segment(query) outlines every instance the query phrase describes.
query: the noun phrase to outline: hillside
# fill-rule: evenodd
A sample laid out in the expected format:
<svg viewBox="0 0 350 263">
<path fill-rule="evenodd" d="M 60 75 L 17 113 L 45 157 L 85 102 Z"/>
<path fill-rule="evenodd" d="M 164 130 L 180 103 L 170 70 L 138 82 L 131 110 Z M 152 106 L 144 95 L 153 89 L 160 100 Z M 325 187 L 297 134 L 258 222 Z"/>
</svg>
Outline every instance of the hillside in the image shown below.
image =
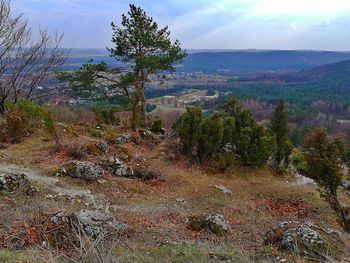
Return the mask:
<svg viewBox="0 0 350 263">
<path fill-rule="evenodd" d="M 188 50 L 189 54 L 182 65 L 178 67 L 178 71 L 183 72 L 191 72 L 195 71 L 214 72 L 227 69 L 244 70 L 252 69 L 259 70 L 298 69 L 305 69 L 329 63 L 333 63 L 348 59 L 350 59 L 350 53 L 346 52 L 311 51 L 273 51 L 253 50 L 231 51 L 208 50 L 204 51 Z M 74 49 L 70 51 L 70 56 L 63 67 L 65 70 L 78 68 L 81 64 L 86 63 L 91 59 L 95 62 L 105 61 L 111 66 L 121 66 L 114 58 L 109 57 L 107 50 L 101 49 Z"/>
<path fill-rule="evenodd" d="M 230 52 L 224 52 L 200 53 L 190 54 L 186 59 L 183 67 L 178 70 L 183 71 L 216 71 L 222 69 L 262 69 L 266 70 L 289 69 L 305 69 L 329 63 L 333 63 L 348 59 L 350 59 L 350 53 L 341 52 L 313 51 L 232 51 Z"/>
<path fill-rule="evenodd" d="M 350 86 L 350 60 L 343 61 L 331 64 L 327 64 L 309 69 L 304 69 L 297 72 L 286 73 L 280 74 L 264 74 L 249 78 L 244 78 L 236 80 L 238 81 L 272 81 L 288 83 L 300 83 L 298 84 L 312 83 L 333 84 L 345 86 Z"/>
<path fill-rule="evenodd" d="M 282 177 L 268 166 L 257 169 L 243 166 L 237 162 L 228 171 L 214 174 L 196 165 L 190 164 L 186 158 L 174 158 L 174 141 L 162 139 L 158 145 L 143 140 L 140 145 L 130 142 L 119 146 L 115 143 L 108 143 L 108 152 L 97 155 L 91 153 L 82 155 L 79 161 L 95 163 L 113 156 L 125 161 L 128 165 L 145 167 L 149 170 L 158 171 L 159 175 L 151 180 L 144 180 L 114 176 L 107 171 L 99 180 L 87 181 L 82 179 L 54 175 L 58 169 L 75 158 L 72 154 L 81 151 L 81 146 L 101 140 L 91 137 L 88 132 L 93 126 L 89 124 L 65 124 L 59 132 L 65 134 L 62 142 L 65 147 L 59 152 L 53 152 L 53 142 L 47 140 L 43 132 L 39 131 L 24 140 L 21 144 L 9 145 L 0 151 L 0 173 L 15 173 L 26 174 L 37 190 L 35 194 L 28 195 L 16 193 L 8 194 L 0 194 L 0 209 L 1 213 L 0 240 L 9 248 L 16 246 L 15 252 L 7 254 L 0 251 L 0 259 L 6 258 L 5 262 L 44 262 L 49 257 L 56 257 L 58 262 L 179 262 L 209 263 L 220 262 L 291 262 L 309 262 L 294 255 L 264 243 L 265 234 L 282 221 L 294 220 L 304 222 L 310 221 L 322 226 L 326 225 L 340 231 L 331 209 L 319 196 L 317 188 L 291 176 Z M 128 225 L 132 230 L 106 242 L 99 238 L 91 244 L 86 237 L 72 234 L 67 241 L 65 225 L 51 224 L 44 220 L 57 220 L 81 209 L 107 211 L 108 215 Z M 208 230 L 194 231 L 188 228 L 188 217 L 218 213 L 223 215 L 229 227 L 229 233 L 225 236 L 218 236 Z M 347 244 L 335 243 L 327 253 L 339 253 L 345 261 L 349 252 Z M 82 250 L 70 247 L 77 236 L 84 245 Z M 60 248 L 60 254 L 50 254 L 55 244 Z M 81 257 L 81 261 L 69 261 L 72 256 Z M 340 234 L 340 242 L 346 241 L 345 234 Z M 122 134 L 129 131 L 119 128 L 117 133 Z M 41 244 L 43 239 L 48 243 Z M 19 236 L 20 231 L 26 232 Z M 101 132 L 106 132 L 104 127 Z M 345 200 L 350 200 L 344 195 Z"/>
</svg>

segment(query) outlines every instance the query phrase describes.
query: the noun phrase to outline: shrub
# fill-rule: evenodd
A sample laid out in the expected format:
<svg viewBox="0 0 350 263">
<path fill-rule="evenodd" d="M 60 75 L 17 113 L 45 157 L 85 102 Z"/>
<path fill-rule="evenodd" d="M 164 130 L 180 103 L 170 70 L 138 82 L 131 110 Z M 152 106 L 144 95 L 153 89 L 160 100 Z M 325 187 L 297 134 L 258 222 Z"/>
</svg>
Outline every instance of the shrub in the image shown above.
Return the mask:
<svg viewBox="0 0 350 263">
<path fill-rule="evenodd" d="M 0 143 L 2 143 L 7 142 L 8 136 L 7 130 L 7 126 L 5 120 L 1 120 L 0 118 Z"/>
<path fill-rule="evenodd" d="M 222 113 L 215 113 L 210 116 L 204 120 L 201 126 L 201 135 L 198 144 L 198 155 L 201 160 L 207 159 L 211 159 L 214 153 L 218 153 L 221 149 L 223 145 L 224 120 Z"/>
<path fill-rule="evenodd" d="M 28 130 L 28 125 L 24 116 L 23 113 L 17 110 L 12 110 L 7 113 L 6 118 L 7 133 L 10 139 L 11 143 L 16 143 L 20 142 L 23 137 L 27 134 Z"/>
<path fill-rule="evenodd" d="M 193 151 L 194 151 L 198 144 L 199 139 L 201 136 L 201 129 L 202 121 L 203 117 L 201 109 L 197 107 L 187 107 L 186 111 L 178 120 L 174 125 L 174 128 L 177 132 L 183 145 L 183 149 L 184 153 L 192 155 Z"/>
<path fill-rule="evenodd" d="M 103 152 L 100 148 L 99 150 L 98 144 L 95 142 L 91 142 L 86 145 L 86 152 L 90 155 L 98 156 L 102 154 Z"/>
<path fill-rule="evenodd" d="M 42 111 L 42 117 L 44 124 L 44 126 L 48 134 L 54 138 L 56 146 L 56 149 L 58 149 L 62 146 L 60 146 L 60 141 L 58 131 L 55 120 L 54 120 L 53 116 L 49 110 L 45 108 L 43 108 Z"/>
<path fill-rule="evenodd" d="M 115 143 L 116 139 L 118 136 L 118 132 L 113 128 L 109 128 L 105 133 L 105 139 L 108 143 L 112 144 Z"/>
<path fill-rule="evenodd" d="M 55 120 L 49 109 L 46 107 L 41 106 L 31 101 L 24 100 L 20 100 L 15 104 L 9 104 L 8 107 L 9 111 L 6 115 L 6 121 L 8 132 L 7 132 L 12 142 L 17 142 L 26 134 L 35 128 L 43 125 L 47 133 L 54 138 L 57 148 L 59 148 L 59 137 L 57 128 Z"/>
<path fill-rule="evenodd" d="M 157 170 L 150 169 L 145 167 L 138 167 L 134 169 L 134 177 L 140 180 L 145 181 L 157 179 L 161 177 L 161 172 L 160 172 Z"/>
<path fill-rule="evenodd" d="M 159 119 L 155 119 L 157 120 L 153 121 L 152 126 L 151 124 L 150 130 L 154 133 L 161 133 L 162 127 L 162 121 Z"/>
<path fill-rule="evenodd" d="M 146 104 L 145 109 L 147 112 L 151 112 L 155 110 L 156 109 L 156 105 L 154 104 Z"/>
<path fill-rule="evenodd" d="M 118 125 L 120 121 L 119 118 L 116 117 L 115 113 L 117 112 L 118 108 L 119 107 L 113 106 L 96 106 L 92 108 L 96 118 L 96 120 L 99 124 Z"/>
<path fill-rule="evenodd" d="M 65 145 L 64 150 L 67 154 L 70 157 L 75 160 L 80 160 L 85 158 L 86 157 L 84 144 L 80 143 L 71 143 L 67 145 Z"/>
<path fill-rule="evenodd" d="M 254 166 L 263 166 L 274 151 L 275 141 L 273 136 L 269 134 L 268 130 L 256 123 L 249 110 L 243 110 L 236 100 L 230 100 L 224 104 L 224 111 L 215 113 L 204 118 L 199 108 L 187 108 L 187 110 L 174 125 L 174 129 L 177 131 L 185 153 L 199 158 L 201 162 L 208 161 L 212 161 L 214 156 L 223 152 L 223 147 L 229 143 L 232 147 L 232 153 L 231 158 L 233 158 L 234 154 L 239 155 L 244 164 Z"/>
<path fill-rule="evenodd" d="M 305 154 L 303 152 L 299 151 L 294 151 L 291 155 L 291 161 L 295 167 L 299 172 L 303 174 L 307 174 L 309 170 L 309 168 L 305 158 Z"/>
<path fill-rule="evenodd" d="M 94 138 L 100 138 L 102 137 L 101 133 L 97 130 L 93 128 L 90 128 L 88 131 L 89 135 Z"/>
<path fill-rule="evenodd" d="M 227 170 L 228 168 L 232 166 L 234 159 L 232 155 L 231 154 L 223 153 L 218 153 L 213 155 L 211 162 L 210 160 L 210 171 L 215 172 L 213 173 L 219 172 L 223 172 Z"/>
</svg>

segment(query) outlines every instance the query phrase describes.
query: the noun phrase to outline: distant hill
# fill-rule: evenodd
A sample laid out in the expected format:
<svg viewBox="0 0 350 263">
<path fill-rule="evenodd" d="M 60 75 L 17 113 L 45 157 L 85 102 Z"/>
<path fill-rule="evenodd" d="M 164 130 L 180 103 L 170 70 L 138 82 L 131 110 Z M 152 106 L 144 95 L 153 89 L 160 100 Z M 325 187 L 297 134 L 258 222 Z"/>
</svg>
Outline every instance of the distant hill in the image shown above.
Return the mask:
<svg viewBox="0 0 350 263">
<path fill-rule="evenodd" d="M 189 55 L 185 60 L 183 64 L 179 66 L 177 70 L 181 72 L 192 72 L 196 71 L 211 72 L 216 72 L 220 70 L 258 70 L 262 71 L 269 70 L 294 70 L 307 69 L 326 64 L 339 62 L 345 60 L 350 60 L 350 52 L 313 51 L 296 51 L 262 50 L 228 50 L 224 51 L 216 50 L 188 50 Z M 104 49 L 71 49 L 69 58 L 63 68 L 69 70 L 77 69 L 81 64 L 86 63 L 91 59 L 95 62 L 105 61 L 111 66 L 121 66 L 121 64 L 113 58 L 109 57 L 108 51 Z"/>
<path fill-rule="evenodd" d="M 249 78 L 242 78 L 237 80 L 238 82 L 243 81 L 271 82 L 294 83 L 302 84 L 303 83 L 315 83 L 330 84 L 345 85 L 350 86 L 350 60 L 346 60 L 340 62 L 318 66 L 310 69 L 306 69 L 295 72 L 280 74 L 264 74 Z"/>
<path fill-rule="evenodd" d="M 253 50 L 251 51 L 247 50 L 245 51 L 208 52 L 190 54 L 186 59 L 182 68 L 179 68 L 180 71 L 213 71 L 229 69 L 258 69 L 269 70 L 292 69 L 305 69 L 329 63 L 333 63 L 345 60 L 350 59 L 350 53 L 348 52 L 311 51 L 265 51 Z"/>
</svg>

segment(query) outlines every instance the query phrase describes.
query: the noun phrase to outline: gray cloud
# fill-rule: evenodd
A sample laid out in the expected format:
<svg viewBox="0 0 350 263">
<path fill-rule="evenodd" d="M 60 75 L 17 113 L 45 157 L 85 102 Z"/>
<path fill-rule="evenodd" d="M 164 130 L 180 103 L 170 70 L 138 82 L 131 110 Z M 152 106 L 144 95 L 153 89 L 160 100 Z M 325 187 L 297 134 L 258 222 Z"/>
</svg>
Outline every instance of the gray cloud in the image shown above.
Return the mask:
<svg viewBox="0 0 350 263">
<path fill-rule="evenodd" d="M 316 14 L 310 8 L 310 14 L 304 12 L 300 15 L 292 13 L 288 14 L 288 9 L 276 10 L 261 8 L 258 3 L 266 3 L 267 7 L 273 0 L 220 0 L 216 1 L 202 0 L 166 0 L 162 1 L 146 0 L 135 0 L 134 3 L 141 6 L 162 25 L 169 25 L 172 32 L 172 36 L 180 40 L 186 48 L 221 48 L 230 49 L 254 48 L 277 49 L 311 49 L 350 50 L 350 33 L 346 30 L 350 25 L 350 16 L 346 14 L 350 5 L 338 6 L 335 12 L 328 11 L 324 6 Z M 65 47 L 105 47 L 109 45 L 112 33 L 110 27 L 110 21 L 120 22 L 120 14 L 127 12 L 129 1 L 125 0 L 12 0 L 13 8 L 16 13 L 24 13 L 34 26 L 40 25 L 53 30 L 57 30 L 65 34 L 64 43 Z M 301 4 L 302 0 L 288 0 L 290 5 L 295 2 Z M 325 5 L 328 0 L 318 0 Z"/>
</svg>

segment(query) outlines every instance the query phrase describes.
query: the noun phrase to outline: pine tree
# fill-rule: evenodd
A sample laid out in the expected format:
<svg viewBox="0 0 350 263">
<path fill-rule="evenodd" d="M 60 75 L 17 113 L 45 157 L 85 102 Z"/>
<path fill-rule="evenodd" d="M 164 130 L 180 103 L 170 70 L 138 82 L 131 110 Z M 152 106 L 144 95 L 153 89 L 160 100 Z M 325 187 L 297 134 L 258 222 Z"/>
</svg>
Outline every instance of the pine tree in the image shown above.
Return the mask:
<svg viewBox="0 0 350 263">
<path fill-rule="evenodd" d="M 175 65 L 181 63 L 187 52 L 181 50 L 179 41 L 171 42 L 170 33 L 167 26 L 163 28 L 159 28 L 158 24 L 154 22 L 152 17 L 149 17 L 143 9 L 130 3 L 130 9 L 127 15 L 123 14 L 122 17 L 121 27 L 112 23 L 112 28 L 114 32 L 112 40 L 116 47 L 109 49 L 111 56 L 116 58 L 124 63 L 128 64 L 131 68 L 133 78 L 130 78 L 134 87 L 133 95 L 131 100 L 133 107 L 133 124 L 134 128 L 146 125 L 145 108 L 146 103 L 144 91 L 146 83 L 151 75 L 161 73 L 165 71 L 175 71 Z"/>
<path fill-rule="evenodd" d="M 285 103 L 283 99 L 281 99 L 278 104 L 272 116 L 271 121 L 271 131 L 275 136 L 276 146 L 275 151 L 273 155 L 273 160 L 275 165 L 279 170 L 282 166 L 286 167 L 289 163 L 289 156 L 291 153 L 291 143 L 288 136 L 288 118 L 285 106 Z"/>
</svg>

